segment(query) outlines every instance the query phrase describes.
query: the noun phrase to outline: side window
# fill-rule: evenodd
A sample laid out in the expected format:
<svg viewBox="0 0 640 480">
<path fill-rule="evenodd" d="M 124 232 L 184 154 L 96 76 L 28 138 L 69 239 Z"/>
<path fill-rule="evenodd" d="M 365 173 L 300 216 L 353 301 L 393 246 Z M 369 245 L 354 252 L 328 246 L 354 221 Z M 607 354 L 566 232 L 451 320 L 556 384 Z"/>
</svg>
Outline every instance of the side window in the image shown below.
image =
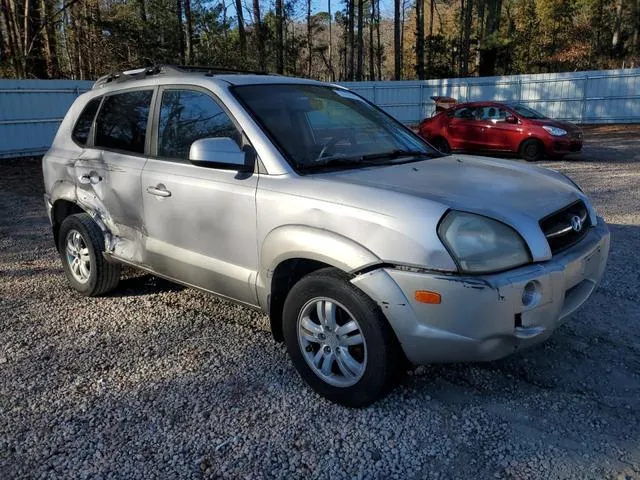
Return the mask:
<svg viewBox="0 0 640 480">
<path fill-rule="evenodd" d="M 493 122 L 504 121 L 507 114 L 505 110 L 501 108 L 492 106 L 490 107 L 484 107 L 480 110 L 482 110 L 481 120 L 488 120 Z"/>
<path fill-rule="evenodd" d="M 453 116 L 456 118 L 470 120 L 474 119 L 474 108 L 464 107 L 456 110 L 455 111 Z"/>
<path fill-rule="evenodd" d="M 159 120 L 157 154 L 160 157 L 187 159 L 191 144 L 198 139 L 214 137 L 230 137 L 241 146 L 241 134 L 227 114 L 215 100 L 205 93 L 196 90 L 164 90 L 162 97 Z"/>
<path fill-rule="evenodd" d="M 142 90 L 111 95 L 106 97 L 97 118 L 96 129 L 95 146 L 126 151 L 140 154 L 144 153 L 145 142 L 149 111 L 153 90 Z"/>
<path fill-rule="evenodd" d="M 81 145 L 86 145 L 92 124 L 96 113 L 101 101 L 101 97 L 92 100 L 87 104 L 79 116 L 72 133 L 72 139 L 77 143 Z"/>
</svg>

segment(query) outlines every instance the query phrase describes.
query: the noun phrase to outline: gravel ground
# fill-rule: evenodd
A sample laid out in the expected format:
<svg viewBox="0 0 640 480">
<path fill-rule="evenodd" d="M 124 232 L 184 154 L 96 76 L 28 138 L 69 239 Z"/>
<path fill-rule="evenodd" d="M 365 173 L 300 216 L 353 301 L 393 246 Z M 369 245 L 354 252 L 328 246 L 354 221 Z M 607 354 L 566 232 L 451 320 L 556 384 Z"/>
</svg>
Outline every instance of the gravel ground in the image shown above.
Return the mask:
<svg viewBox="0 0 640 480">
<path fill-rule="evenodd" d="M 352 410 L 329 403 L 307 389 L 292 368 L 283 346 L 272 341 L 265 316 L 207 295 L 129 270 L 113 295 L 97 299 L 83 298 L 69 290 L 53 245 L 42 203 L 42 186 L 39 160 L 2 161 L 0 174 L 0 478 L 338 478 L 511 478 L 515 479 L 582 478 L 640 479 L 640 128 L 612 128 L 588 130 L 585 151 L 569 161 L 542 163 L 570 174 L 590 195 L 612 229 L 612 250 L 605 280 L 586 305 L 544 345 L 496 362 L 419 367 L 389 397 L 365 410 Z"/>
</svg>

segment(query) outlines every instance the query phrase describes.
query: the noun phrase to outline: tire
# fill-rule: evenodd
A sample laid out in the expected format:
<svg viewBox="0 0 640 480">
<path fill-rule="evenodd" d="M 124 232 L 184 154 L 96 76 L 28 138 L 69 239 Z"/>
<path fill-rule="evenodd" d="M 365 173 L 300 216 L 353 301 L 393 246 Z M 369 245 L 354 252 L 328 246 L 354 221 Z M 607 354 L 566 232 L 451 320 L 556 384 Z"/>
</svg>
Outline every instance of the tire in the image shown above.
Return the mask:
<svg viewBox="0 0 640 480">
<path fill-rule="evenodd" d="M 432 142 L 432 146 L 442 153 L 447 154 L 451 152 L 450 146 L 447 140 L 446 139 L 442 137 L 438 137 Z"/>
<path fill-rule="evenodd" d="M 89 296 L 98 296 L 108 292 L 116 287 L 120 279 L 121 265 L 107 262 L 104 257 L 104 236 L 100 229 L 88 214 L 81 213 L 68 216 L 62 223 L 58 237 L 58 248 L 67 278 L 71 286 L 82 295 Z"/>
<path fill-rule="evenodd" d="M 529 162 L 533 162 L 538 161 L 542 159 L 544 155 L 544 145 L 538 140 L 534 139 L 530 139 L 523 142 L 520 148 L 520 156 L 525 160 Z"/>
<path fill-rule="evenodd" d="M 365 407 L 387 394 L 394 384 L 401 366 L 402 355 L 399 344 L 390 326 L 377 304 L 363 292 L 349 282 L 347 275 L 337 269 L 327 268 L 311 273 L 294 285 L 286 298 L 283 313 L 283 331 L 287 349 L 294 365 L 300 375 L 317 393 L 331 401 L 350 407 Z M 318 312 L 318 303 L 323 312 L 335 312 L 333 316 L 323 314 L 323 318 L 336 319 L 333 327 L 320 319 Z M 328 376 L 321 372 L 323 367 L 327 368 Z M 318 358 L 317 367 L 312 366 Z"/>
</svg>

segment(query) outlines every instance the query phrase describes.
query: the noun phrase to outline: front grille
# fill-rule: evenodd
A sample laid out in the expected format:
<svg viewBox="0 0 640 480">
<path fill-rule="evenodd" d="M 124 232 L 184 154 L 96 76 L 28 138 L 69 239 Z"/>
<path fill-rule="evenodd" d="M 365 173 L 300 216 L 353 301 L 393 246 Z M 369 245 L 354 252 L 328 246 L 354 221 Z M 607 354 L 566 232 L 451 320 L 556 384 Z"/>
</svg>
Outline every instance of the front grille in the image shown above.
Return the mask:
<svg viewBox="0 0 640 480">
<path fill-rule="evenodd" d="M 575 139 L 582 139 L 583 135 L 583 133 L 582 132 L 578 130 L 575 130 L 570 133 L 570 138 Z"/>
<path fill-rule="evenodd" d="M 547 240 L 553 255 L 554 254 L 573 245 L 582 239 L 586 234 L 591 225 L 587 209 L 583 201 L 580 200 L 540 220 L 539 224 Z"/>
</svg>

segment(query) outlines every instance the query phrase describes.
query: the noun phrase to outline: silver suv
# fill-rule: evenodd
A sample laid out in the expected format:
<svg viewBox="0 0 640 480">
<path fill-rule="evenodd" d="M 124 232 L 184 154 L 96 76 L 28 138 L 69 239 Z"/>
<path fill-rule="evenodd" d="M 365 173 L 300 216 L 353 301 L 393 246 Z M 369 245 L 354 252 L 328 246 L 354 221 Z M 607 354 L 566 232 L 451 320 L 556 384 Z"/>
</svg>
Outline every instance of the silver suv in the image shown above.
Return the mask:
<svg viewBox="0 0 640 480">
<path fill-rule="evenodd" d="M 575 182 L 555 171 L 510 161 L 460 155 L 443 155 L 370 102 L 340 86 L 287 77 L 168 67 L 123 72 L 102 78 L 72 105 L 43 161 L 46 205 L 58 249 L 71 287 L 85 295 L 103 295 L 117 286 L 122 263 L 245 304 L 268 314 L 275 339 L 284 341 L 298 373 L 313 389 L 330 400 L 351 406 L 366 406 L 386 393 L 407 364 L 493 360 L 541 342 L 587 300 L 602 276 L 609 250 L 609 230 Z"/>
</svg>

